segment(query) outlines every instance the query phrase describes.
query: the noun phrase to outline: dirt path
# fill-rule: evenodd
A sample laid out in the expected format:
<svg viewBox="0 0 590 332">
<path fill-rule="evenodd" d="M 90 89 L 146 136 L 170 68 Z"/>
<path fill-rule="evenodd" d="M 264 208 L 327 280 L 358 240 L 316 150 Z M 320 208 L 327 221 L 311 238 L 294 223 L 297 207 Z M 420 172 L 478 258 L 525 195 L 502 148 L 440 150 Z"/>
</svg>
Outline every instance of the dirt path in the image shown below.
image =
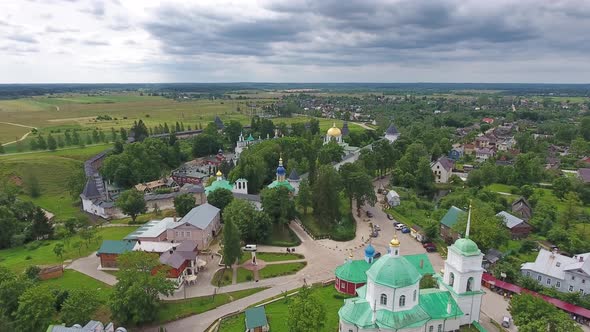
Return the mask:
<svg viewBox="0 0 590 332">
<path fill-rule="evenodd" d="M 5 145 L 13 144 L 17 142 L 21 141 L 27 138 L 30 133 L 31 135 L 31 131 L 30 131 L 26 133 L 20 138 L 20 139 L 5 143 L 2 144 L 2 146 L 7 146 Z M 35 127 L 25 125 L 7 122 L 0 122 L 0 124 L 4 124 L 22 127 L 27 128 L 38 129 Z"/>
<path fill-rule="evenodd" d="M 349 122 L 355 125 L 359 126 L 368 130 L 375 130 L 375 129 L 370 127 L 363 123 L 353 122 Z"/>
</svg>

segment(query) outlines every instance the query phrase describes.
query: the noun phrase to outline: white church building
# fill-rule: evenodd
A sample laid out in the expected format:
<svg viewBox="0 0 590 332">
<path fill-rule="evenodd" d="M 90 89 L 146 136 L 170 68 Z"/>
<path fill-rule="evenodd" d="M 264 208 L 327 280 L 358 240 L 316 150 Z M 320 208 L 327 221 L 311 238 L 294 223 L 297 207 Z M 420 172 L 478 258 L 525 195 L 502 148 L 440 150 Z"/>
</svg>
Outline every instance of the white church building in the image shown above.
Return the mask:
<svg viewBox="0 0 590 332">
<path fill-rule="evenodd" d="M 357 289 L 358 297 L 346 299 L 344 305 L 339 311 L 339 332 L 444 332 L 458 330 L 461 325 L 478 322 L 482 297 L 484 293 L 481 289 L 483 255 L 475 243 L 469 237 L 470 213 L 465 238 L 459 239 L 449 247 L 448 257 L 445 263 L 444 276 L 434 275 L 438 283 L 438 288 L 420 289 L 419 285 L 422 276 L 413 264 L 400 253 L 400 243 L 396 236 L 391 240 L 388 254 L 376 260 L 366 273 L 367 284 Z"/>
</svg>

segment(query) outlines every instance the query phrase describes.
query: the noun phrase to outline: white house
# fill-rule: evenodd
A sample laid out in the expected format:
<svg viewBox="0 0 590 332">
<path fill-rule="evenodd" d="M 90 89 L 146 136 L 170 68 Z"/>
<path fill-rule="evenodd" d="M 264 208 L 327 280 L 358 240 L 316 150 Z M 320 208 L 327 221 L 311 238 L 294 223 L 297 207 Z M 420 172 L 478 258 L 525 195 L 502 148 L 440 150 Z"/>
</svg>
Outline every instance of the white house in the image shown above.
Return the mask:
<svg viewBox="0 0 590 332">
<path fill-rule="evenodd" d="M 524 276 L 529 277 L 536 281 L 541 285 L 547 287 L 552 287 L 561 292 L 579 292 L 583 295 L 590 294 L 590 253 L 581 254 L 570 257 L 543 249 L 542 248 L 539 252 L 535 262 L 528 262 L 523 264 L 521 268 L 521 272 Z"/>
<path fill-rule="evenodd" d="M 390 125 L 386 131 L 385 136 L 386 139 L 391 143 L 395 142 L 398 138 L 399 138 L 400 134 L 396 127 L 392 124 L 390 124 Z"/>
<path fill-rule="evenodd" d="M 441 157 L 435 162 L 431 163 L 431 169 L 434 175 L 436 183 L 447 183 L 451 177 L 454 163 L 454 161 L 446 157 Z"/>
<path fill-rule="evenodd" d="M 387 193 L 386 198 L 387 202 L 390 207 L 393 207 L 398 206 L 401 204 L 401 200 L 399 195 L 396 191 L 392 190 L 391 190 Z"/>
</svg>

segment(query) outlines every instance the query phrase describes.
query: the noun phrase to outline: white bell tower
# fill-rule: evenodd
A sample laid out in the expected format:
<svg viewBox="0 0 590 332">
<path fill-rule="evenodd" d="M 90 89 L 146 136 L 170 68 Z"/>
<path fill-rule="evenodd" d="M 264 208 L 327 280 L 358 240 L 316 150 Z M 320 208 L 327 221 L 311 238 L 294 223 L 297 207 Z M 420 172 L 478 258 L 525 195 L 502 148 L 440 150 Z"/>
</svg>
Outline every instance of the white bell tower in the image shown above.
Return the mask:
<svg viewBox="0 0 590 332">
<path fill-rule="evenodd" d="M 483 255 L 475 242 L 469 239 L 469 235 L 471 218 L 471 205 L 470 203 L 467 225 L 465 234 L 465 238 L 458 239 L 454 244 L 449 247 L 447 258 L 445 262 L 443 281 L 439 286 L 441 290 L 449 290 L 454 299 L 464 314 L 459 321 L 461 325 L 468 324 L 479 319 L 480 310 L 482 297 L 484 293 L 481 288 L 481 283 L 483 271 L 482 265 Z"/>
</svg>

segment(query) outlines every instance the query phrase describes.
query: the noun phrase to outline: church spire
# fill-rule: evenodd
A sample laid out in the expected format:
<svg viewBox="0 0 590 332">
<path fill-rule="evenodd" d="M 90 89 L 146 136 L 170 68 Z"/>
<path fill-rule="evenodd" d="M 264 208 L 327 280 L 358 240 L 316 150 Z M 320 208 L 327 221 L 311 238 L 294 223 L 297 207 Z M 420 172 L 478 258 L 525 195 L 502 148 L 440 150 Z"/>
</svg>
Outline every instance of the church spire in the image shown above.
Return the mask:
<svg viewBox="0 0 590 332">
<path fill-rule="evenodd" d="M 470 201 L 468 215 L 467 225 L 466 227 L 465 238 L 468 239 L 469 237 L 470 228 L 471 218 L 471 208 L 472 210 L 471 199 Z"/>
</svg>

